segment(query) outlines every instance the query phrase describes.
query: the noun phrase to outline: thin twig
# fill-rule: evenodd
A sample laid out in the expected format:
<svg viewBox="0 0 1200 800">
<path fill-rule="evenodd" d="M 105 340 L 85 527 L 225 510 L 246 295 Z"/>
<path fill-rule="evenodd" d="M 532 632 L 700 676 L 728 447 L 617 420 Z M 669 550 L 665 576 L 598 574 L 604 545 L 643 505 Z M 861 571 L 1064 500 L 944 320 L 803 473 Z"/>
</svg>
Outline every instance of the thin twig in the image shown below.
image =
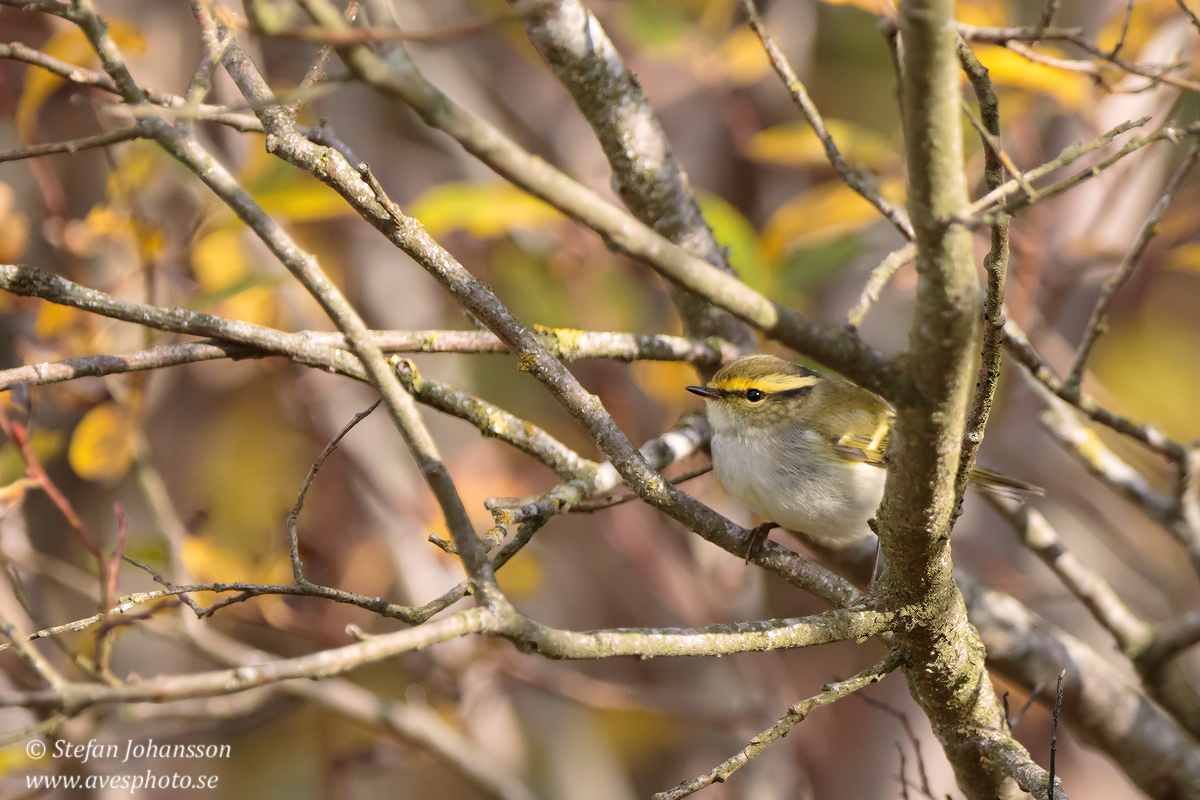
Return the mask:
<svg viewBox="0 0 1200 800">
<path fill-rule="evenodd" d="M 685 781 L 673 789 L 655 794 L 653 800 L 679 800 L 715 783 L 721 783 L 764 751 L 777 740 L 783 737 L 815 710 L 832 703 L 858 690 L 881 680 L 900 664 L 900 659 L 892 653 L 884 660 L 848 679 L 825 685 L 820 693 L 790 707 L 784 716 L 770 728 L 753 737 L 748 745 L 737 753 L 704 774 Z"/>
<path fill-rule="evenodd" d="M 857 331 L 870 308 L 878 299 L 883 289 L 901 268 L 916 258 L 916 245 L 909 243 L 890 253 L 872 270 L 856 304 L 849 312 L 845 329 L 850 332 Z"/>
<path fill-rule="evenodd" d="M 1008 723 L 1010 727 L 1015 727 L 1036 701 L 1044 688 L 1044 684 L 1038 683 L 1033 688 L 1026 700 L 1018 710 L 1011 718 Z"/>
<path fill-rule="evenodd" d="M 1142 118 L 1121 123 L 1103 134 L 1085 143 L 1078 143 L 1064 148 L 1057 157 L 1032 169 L 1023 176 L 1026 182 L 1030 183 L 1053 171 L 1069 165 L 1080 158 L 1111 143 L 1116 137 L 1132 129 L 1145 125 L 1151 118 L 1147 116 Z M 1008 195 L 1021 186 L 1016 180 L 1010 180 L 991 190 L 968 206 L 968 214 L 978 214 L 988 208 L 1007 201 Z M 1039 191 L 1039 197 L 1044 195 Z"/>
<path fill-rule="evenodd" d="M 1037 24 L 1035 40 L 1041 39 L 1041 34 L 1051 26 L 1056 15 L 1060 4 L 1060 0 L 1046 0 L 1043 12 Z"/>
<path fill-rule="evenodd" d="M 1018 534 L 1023 545 L 1051 569 L 1059 580 L 1084 606 L 1096 621 L 1114 637 L 1121 652 L 1127 655 L 1133 655 L 1142 651 L 1151 639 L 1151 627 L 1138 617 L 1120 598 L 1109 583 L 1099 574 L 1085 566 L 1060 540 L 1055 530 L 1040 512 L 1017 499 L 985 494 L 985 500 L 1005 518 Z"/>
<path fill-rule="evenodd" d="M 1055 782 L 1058 725 L 1060 717 L 1064 692 L 1064 679 L 1066 672 L 1065 668 L 1059 673 L 1057 685 L 1056 698 L 1052 718 L 1052 728 L 1050 762 L 1048 773 L 1048 788 L 1047 792 L 1048 800 L 1054 800 L 1056 787 Z"/>
<path fill-rule="evenodd" d="M 357 413 L 341 428 L 316 457 L 300 487 L 297 497 L 286 519 L 285 525 L 287 534 L 294 581 L 303 587 L 311 584 L 303 575 L 303 567 L 299 554 L 299 546 L 297 530 L 297 521 L 302 510 L 307 493 L 324 461 L 328 458 L 346 435 L 380 405 L 381 400 L 376 400 L 367 408 Z"/>
<path fill-rule="evenodd" d="M 1176 0 L 1177 4 L 1187 17 L 1192 26 L 1196 28 L 1200 32 L 1200 18 L 1190 8 L 1184 0 Z M 1130 5 L 1132 5 L 1132 0 L 1130 0 Z"/>
<path fill-rule="evenodd" d="M 1125 9 L 1121 29 L 1117 40 L 1109 54 L 1109 58 L 1115 58 L 1123 47 L 1125 43 L 1131 21 L 1135 0 L 1128 0 Z M 1179 4 L 1183 7 L 1183 0 L 1178 0 Z"/>
<path fill-rule="evenodd" d="M 1165 126 L 1145 135 L 1131 137 L 1119 150 L 1092 166 L 1048 186 L 1038 189 L 1037 200 L 1044 200 L 1058 195 L 1094 178 L 1127 156 L 1151 144 L 1166 140 L 1176 142 L 1181 138 L 1192 136 L 1200 132 L 1200 123 L 1194 123 L 1178 128 Z M 963 216 L 964 222 L 969 225 L 981 223 L 987 220 L 979 217 L 972 221 L 971 216 L 984 210 L 994 201 L 998 199 L 1002 202 L 1009 185 L 1016 182 L 1009 181 L 993 192 L 971 204 Z M 1010 215 L 1032 204 L 1028 198 L 1021 196 L 1007 201 L 998 209 Z M 1044 165 L 1026 174 L 1028 178 L 1049 165 Z"/>
<path fill-rule="evenodd" d="M 966 41 L 1002 45 L 1012 41 L 1047 41 L 1064 40 L 1069 41 L 1084 35 L 1084 30 L 1078 27 L 1066 28 L 1050 28 L 1040 29 L 1036 26 L 1009 27 L 975 26 L 959 22 L 955 24 L 959 33 Z"/>
<path fill-rule="evenodd" d="M 57 154 L 70 154 L 89 149 L 109 146 L 128 141 L 146 138 L 151 134 L 142 124 L 91 136 L 70 140 L 22 146 L 13 150 L 0 152 L 0 163 L 40 157 Z"/>
<path fill-rule="evenodd" d="M 1112 412 L 1102 406 L 1092 397 L 1079 391 L 1067 391 L 1062 381 L 1033 347 L 1019 326 L 1009 317 L 1004 326 L 1005 346 L 1011 356 L 1027 370 L 1031 377 L 1059 398 L 1095 422 L 1136 440 L 1152 450 L 1175 462 L 1184 457 L 1184 448 L 1153 425 L 1136 423 Z"/>
<path fill-rule="evenodd" d="M 981 444 L 999 380 L 1003 354 L 1002 333 L 1005 320 L 1004 292 L 1009 258 L 1009 217 L 1002 213 L 997 215 L 991 227 L 991 247 L 983 262 L 986 275 L 986 290 L 984 300 L 983 329 L 979 375 L 970 413 L 964 429 L 956 479 L 956 498 L 959 508 Z M 987 71 L 969 46 L 960 37 L 957 49 L 959 60 L 972 85 L 980 110 L 979 132 L 985 148 L 985 183 L 989 191 L 997 189 L 1003 182 L 1005 166 L 1016 178 L 1017 172 L 1011 162 L 1006 162 L 999 144 L 1000 123 L 999 104 Z M 1036 196 L 1032 186 L 1020 176 L 1018 182 L 1030 198 Z M 1046 23 L 1054 11 L 1051 7 L 1043 19 Z"/>
<path fill-rule="evenodd" d="M 1194 570 L 1200 575 L 1200 528 L 1189 524 L 1180 514 L 1180 508 L 1175 499 L 1166 497 L 1156 491 L 1142 475 L 1108 447 L 1090 428 L 1080 423 L 1077 417 L 1058 396 L 1035 384 L 1046 403 L 1046 409 L 1041 416 L 1043 424 L 1049 433 L 1086 467 L 1089 472 L 1136 505 L 1182 546 Z M 1186 451 L 1177 444 L 1171 443 L 1180 449 L 1180 455 L 1174 464 L 1178 475 L 1180 460 L 1186 458 Z"/>
<path fill-rule="evenodd" d="M 923 751 L 920 739 L 916 734 L 909 719 L 908 715 L 886 702 L 860 694 L 859 698 L 869 706 L 879 710 L 895 718 L 899 723 L 913 751 L 917 765 L 917 771 L 920 782 L 918 789 L 925 797 L 934 798 L 928 773 L 923 756 Z"/>
<path fill-rule="evenodd" d="M 1116 294 L 1128 281 L 1151 241 L 1158 232 L 1163 218 L 1175 193 L 1200 156 L 1200 147 L 1193 141 L 1182 161 L 1167 183 L 1161 196 L 1152 209 L 1137 239 L 1120 263 L 1111 278 L 1105 283 L 1097 300 L 1065 384 L 1067 390 L 1075 390 L 1080 386 L 1088 358 L 1097 340 L 1106 329 L 1109 308 Z"/>
<path fill-rule="evenodd" d="M 637 495 L 632 492 L 616 497 L 599 498 L 595 500 L 582 502 L 574 506 L 569 510 L 573 513 L 591 513 L 624 504 L 637 499 Z M 680 485 L 695 478 L 705 475 L 712 471 L 711 463 L 670 479 L 671 484 Z"/>
<path fill-rule="evenodd" d="M 452 42 L 482 35 L 507 23 L 519 22 L 538 9 L 546 0 L 513 0 L 510 10 L 492 17 L 470 20 L 429 30 L 400 29 L 395 27 L 349 28 L 341 26 L 298 26 L 265 32 L 268 36 L 297 41 L 319 41 L 330 45 L 365 44 L 376 42 L 403 42 L 433 44 Z M 353 17 L 347 13 L 347 20 L 352 21 Z"/>
<path fill-rule="evenodd" d="M 908 240 L 912 240 L 914 236 L 912 225 L 904 209 L 891 203 L 884 198 L 873 176 L 847 164 L 806 89 L 781 51 L 777 47 L 767 31 L 757 11 L 755 0 L 741 0 L 750 25 L 760 40 L 773 68 L 784 83 L 796 104 L 820 141 L 830 163 L 842 177 L 846 184 L 873 206 Z"/>
<path fill-rule="evenodd" d="M 318 354 L 330 348 L 345 350 L 349 348 L 342 334 L 311 330 L 289 333 L 210 315 L 199 315 L 202 325 L 190 331 L 201 336 L 203 331 L 239 331 L 241 344 L 213 339 L 163 345 L 128 353 L 111 353 L 40 363 L 0 370 L 0 392 L 19 385 L 38 386 L 71 380 L 163 368 L 226 358 L 234 359 L 283 357 L 343 373 L 350 368 L 352 378 L 363 374 L 342 356 L 321 359 Z M 534 327 L 534 332 L 557 357 L 565 361 L 602 358 L 631 363 L 644 360 L 688 362 L 703 368 L 713 368 L 736 357 L 741 351 L 726 343 L 673 336 Z M 374 331 L 370 333 L 384 353 L 440 353 L 509 354 L 511 349 L 491 332 L 474 330 L 429 330 L 425 331 Z M 150 305 L 126 307 L 146 309 L 155 319 L 149 327 L 178 332 L 179 311 Z M 80 289 L 61 299 L 65 304 L 84 307 Z M 116 308 L 121 301 L 109 295 L 106 308 Z M 13 276 L 0 273 L 0 288 Z M 308 360 L 296 357 L 303 348 Z"/>
</svg>

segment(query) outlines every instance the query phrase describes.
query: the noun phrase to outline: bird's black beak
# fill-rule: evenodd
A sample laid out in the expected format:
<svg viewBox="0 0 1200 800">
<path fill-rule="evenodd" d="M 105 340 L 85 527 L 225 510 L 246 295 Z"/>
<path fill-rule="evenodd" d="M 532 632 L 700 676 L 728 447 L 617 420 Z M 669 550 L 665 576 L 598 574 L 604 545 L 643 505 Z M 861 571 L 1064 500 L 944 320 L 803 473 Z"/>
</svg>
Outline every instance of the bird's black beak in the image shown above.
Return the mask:
<svg viewBox="0 0 1200 800">
<path fill-rule="evenodd" d="M 723 396 L 717 391 L 705 386 L 686 386 L 686 390 L 691 393 L 707 399 L 719 399 Z"/>
</svg>

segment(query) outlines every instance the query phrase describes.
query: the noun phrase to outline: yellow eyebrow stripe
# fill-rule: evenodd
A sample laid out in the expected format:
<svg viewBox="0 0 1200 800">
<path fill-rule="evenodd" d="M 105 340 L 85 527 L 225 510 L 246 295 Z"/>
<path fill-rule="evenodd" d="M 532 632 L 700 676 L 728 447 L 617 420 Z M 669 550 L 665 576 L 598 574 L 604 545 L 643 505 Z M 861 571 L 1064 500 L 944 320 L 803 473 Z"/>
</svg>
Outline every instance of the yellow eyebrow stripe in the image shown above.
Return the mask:
<svg viewBox="0 0 1200 800">
<path fill-rule="evenodd" d="M 768 393 L 775 393 L 811 387 L 815 385 L 819 380 L 818 376 L 810 375 L 798 375 L 794 376 L 788 376 L 753 378 L 736 377 L 725 381 L 714 387 L 720 390 L 737 393 L 743 392 L 748 389 L 755 388 Z"/>
</svg>

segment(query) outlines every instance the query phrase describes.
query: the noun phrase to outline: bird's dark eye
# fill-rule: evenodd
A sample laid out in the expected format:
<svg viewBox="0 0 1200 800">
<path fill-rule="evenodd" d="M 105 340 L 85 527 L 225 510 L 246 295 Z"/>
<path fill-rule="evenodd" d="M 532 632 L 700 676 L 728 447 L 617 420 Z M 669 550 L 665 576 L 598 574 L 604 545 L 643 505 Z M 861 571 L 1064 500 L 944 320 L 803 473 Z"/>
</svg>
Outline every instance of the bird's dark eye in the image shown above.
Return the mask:
<svg viewBox="0 0 1200 800">
<path fill-rule="evenodd" d="M 753 403 L 759 402 L 765 398 L 765 393 L 758 389 L 753 388 L 746 390 L 745 395 L 747 400 Z"/>
</svg>

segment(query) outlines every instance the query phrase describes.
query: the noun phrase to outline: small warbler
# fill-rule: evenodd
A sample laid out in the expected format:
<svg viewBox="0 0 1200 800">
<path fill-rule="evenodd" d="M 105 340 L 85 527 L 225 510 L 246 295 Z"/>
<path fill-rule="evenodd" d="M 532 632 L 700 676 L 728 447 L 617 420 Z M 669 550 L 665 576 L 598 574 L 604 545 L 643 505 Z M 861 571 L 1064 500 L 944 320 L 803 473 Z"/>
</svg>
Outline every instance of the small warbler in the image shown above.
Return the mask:
<svg viewBox="0 0 1200 800">
<path fill-rule="evenodd" d="M 754 512 L 771 521 L 755 528 L 750 553 L 760 544 L 771 527 L 781 527 L 806 535 L 824 546 L 839 548 L 872 534 L 868 524 L 880 505 L 884 488 L 887 449 L 896 413 L 890 404 L 873 393 L 839 377 L 815 372 L 770 355 L 749 355 L 723 366 L 706 386 L 686 386 L 688 391 L 704 398 L 712 433 L 711 446 L 714 470 L 722 487 Z M 977 484 L 995 491 L 1041 493 L 1041 488 L 977 467 L 969 475 Z"/>
</svg>

